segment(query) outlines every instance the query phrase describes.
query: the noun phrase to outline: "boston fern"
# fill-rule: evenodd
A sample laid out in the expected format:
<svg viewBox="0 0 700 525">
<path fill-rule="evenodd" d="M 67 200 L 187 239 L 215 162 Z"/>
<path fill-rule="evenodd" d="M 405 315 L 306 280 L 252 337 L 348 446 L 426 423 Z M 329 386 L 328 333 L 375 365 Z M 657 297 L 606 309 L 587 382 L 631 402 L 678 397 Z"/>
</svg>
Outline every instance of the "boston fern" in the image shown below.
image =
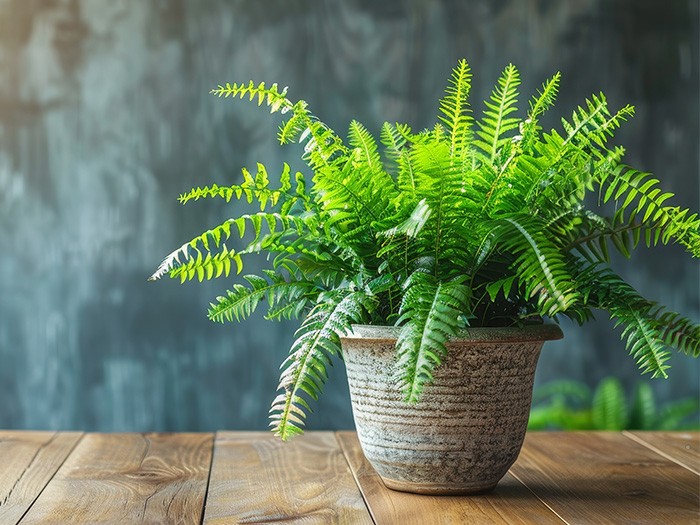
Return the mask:
<svg viewBox="0 0 700 525">
<path fill-rule="evenodd" d="M 643 372 L 666 377 L 670 347 L 694 356 L 700 355 L 700 325 L 643 297 L 609 267 L 611 248 L 627 256 L 639 244 L 679 243 L 694 257 L 700 256 L 700 217 L 667 202 L 672 195 L 662 191 L 656 178 L 621 163 L 624 149 L 607 143 L 620 124 L 634 114 L 631 105 L 611 114 L 603 94 L 594 95 L 562 122 L 563 131 L 544 132 L 538 120 L 554 103 L 560 82 L 559 73 L 546 81 L 532 98 L 523 117 L 517 114 L 519 71 L 512 65 L 506 67 L 476 120 L 468 102 L 472 73 L 464 60 L 454 69 L 439 107 L 438 124 L 416 133 L 406 124 L 383 124 L 379 143 L 358 121 L 351 122 L 346 141 L 311 113 L 304 101 L 293 102 L 276 84 L 226 84 L 211 91 L 220 97 L 244 97 L 288 117 L 279 129 L 279 142 L 303 144 L 302 157 L 313 173 L 311 180 L 285 166 L 272 183 L 264 166 L 258 163 L 255 174 L 244 169 L 240 185 L 199 187 L 179 197 L 182 203 L 205 198 L 242 199 L 259 207 L 260 212 L 239 215 L 189 241 L 166 257 L 151 279 L 165 275 L 185 281 L 210 279 L 242 272 L 246 254 L 269 253 L 272 266 L 260 275 L 246 275 L 210 306 L 209 317 L 215 321 L 243 320 L 264 301 L 269 319 L 303 318 L 282 371 L 278 397 L 272 402 L 271 419 L 276 434 L 286 439 L 302 431 L 310 400 L 318 399 L 331 359 L 341 354 L 339 338 L 356 323 L 401 326 L 396 348 L 395 380 L 407 403 L 416 403 L 446 354 L 446 342 L 465 327 L 522 325 L 565 316 L 583 324 L 596 308 L 607 311 L 621 329 L 627 348 Z M 587 208 L 584 199 L 592 193 L 595 210 Z M 247 239 L 232 249 L 230 238 Z"/>
</svg>

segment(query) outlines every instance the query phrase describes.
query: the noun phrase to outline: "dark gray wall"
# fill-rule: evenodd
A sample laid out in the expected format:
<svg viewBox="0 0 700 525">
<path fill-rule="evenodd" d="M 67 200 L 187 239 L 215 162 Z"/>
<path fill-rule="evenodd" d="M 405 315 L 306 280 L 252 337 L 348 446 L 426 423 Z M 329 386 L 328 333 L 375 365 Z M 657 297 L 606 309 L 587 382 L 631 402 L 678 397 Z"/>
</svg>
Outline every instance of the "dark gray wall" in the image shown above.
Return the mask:
<svg viewBox="0 0 700 525">
<path fill-rule="evenodd" d="M 195 185 L 239 181 L 240 169 L 262 159 L 272 171 L 300 154 L 294 147 L 278 148 L 274 139 L 278 120 L 247 104 L 215 99 L 207 91 L 220 82 L 253 79 L 289 85 L 292 98 L 306 98 L 317 115 L 341 131 L 355 117 L 377 131 L 383 120 L 407 121 L 417 127 L 431 125 L 448 73 L 459 57 L 467 57 L 475 72 L 474 102 L 485 96 L 508 61 L 518 65 L 524 78 L 522 101 L 554 71 L 563 71 L 559 110 L 568 113 L 591 92 L 603 90 L 614 108 L 629 102 L 637 105 L 638 115 L 619 135 L 632 164 L 657 174 L 681 205 L 699 208 L 698 1 L 512 0 L 374 2 L 370 1 L 0 0 L 0 427 L 152 430 L 264 428 L 282 362 L 295 325 L 265 323 L 258 317 L 242 325 L 215 325 L 204 319 L 207 302 L 226 287 L 226 281 L 181 286 L 174 282 L 145 282 L 164 254 L 232 213 L 224 204 L 210 201 L 179 207 L 175 197 Z M 638 373 L 609 324 L 604 320 L 581 329 L 566 325 L 566 340 L 544 350 L 537 381 L 575 377 L 593 382 L 610 373 L 635 381 Z M 648 295 L 698 320 L 699 310 L 699 265 L 674 247 L 639 253 L 621 272 Z M 314 428 L 350 427 L 352 423 L 341 364 L 309 424 Z M 653 383 L 661 396 L 698 395 L 698 361 L 674 357 L 671 381 Z"/>
</svg>

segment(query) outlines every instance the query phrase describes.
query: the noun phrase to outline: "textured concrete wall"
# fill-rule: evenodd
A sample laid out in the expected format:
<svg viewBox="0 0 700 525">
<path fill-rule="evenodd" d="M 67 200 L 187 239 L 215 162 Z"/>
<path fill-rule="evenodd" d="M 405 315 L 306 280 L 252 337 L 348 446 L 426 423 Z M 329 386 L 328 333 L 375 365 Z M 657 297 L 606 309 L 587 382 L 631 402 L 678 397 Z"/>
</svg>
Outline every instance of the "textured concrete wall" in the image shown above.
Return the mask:
<svg viewBox="0 0 700 525">
<path fill-rule="evenodd" d="M 698 208 L 698 1 L 581 0 L 564 2 L 511 0 L 376 2 L 366 1 L 140 0 L 0 0 L 0 427 L 97 429 L 101 430 L 262 428 L 295 325 L 265 323 L 258 317 L 242 325 L 213 325 L 204 318 L 207 302 L 225 288 L 225 281 L 181 286 L 173 282 L 147 283 L 146 279 L 166 252 L 227 216 L 227 206 L 212 201 L 179 207 L 176 196 L 194 185 L 239 181 L 240 168 L 264 159 L 271 171 L 300 154 L 294 147 L 279 149 L 275 141 L 277 120 L 250 106 L 209 97 L 208 90 L 222 81 L 256 79 L 289 85 L 292 98 L 305 98 L 325 121 L 341 130 L 355 117 L 376 131 L 383 120 L 407 121 L 417 127 L 431 125 L 446 77 L 458 58 L 467 57 L 475 72 L 474 101 L 486 96 L 501 69 L 511 61 L 521 68 L 524 95 L 532 92 L 546 76 L 563 71 L 559 110 L 568 113 L 591 92 L 603 90 L 614 108 L 629 102 L 637 105 L 638 115 L 619 135 L 631 164 L 655 172 L 682 205 Z M 596 380 L 610 372 L 635 381 L 636 369 L 605 320 L 582 329 L 566 326 L 567 339 L 544 350 L 537 381 L 563 377 Z M 673 247 L 641 253 L 625 266 L 623 274 L 647 294 L 697 319 L 699 312 L 699 266 Z M 341 364 L 310 423 L 315 428 L 349 427 L 352 423 Z M 692 395 L 698 391 L 698 362 L 674 357 L 671 381 L 654 384 L 662 396 Z"/>
</svg>

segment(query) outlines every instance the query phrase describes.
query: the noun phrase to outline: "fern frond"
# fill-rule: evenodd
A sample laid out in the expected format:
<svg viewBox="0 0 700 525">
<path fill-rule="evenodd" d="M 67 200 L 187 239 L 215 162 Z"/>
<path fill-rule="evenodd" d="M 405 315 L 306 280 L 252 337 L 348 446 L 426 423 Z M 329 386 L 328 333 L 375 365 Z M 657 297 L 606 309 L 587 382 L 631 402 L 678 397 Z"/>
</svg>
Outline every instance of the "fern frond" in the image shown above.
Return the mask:
<svg viewBox="0 0 700 525">
<path fill-rule="evenodd" d="M 666 311 L 658 307 L 654 312 L 656 330 L 664 344 L 677 349 L 681 352 L 694 357 L 700 357 L 700 324 L 694 323 L 687 318 L 676 312 Z"/>
<path fill-rule="evenodd" d="M 646 245 L 651 246 L 660 243 L 667 244 L 673 240 L 679 242 L 693 257 L 700 257 L 700 216 L 675 206 L 668 206 L 664 203 L 672 197 L 672 193 L 662 191 L 659 186 L 659 181 L 648 173 L 638 171 L 625 165 L 620 165 L 610 172 L 602 172 L 597 182 L 600 186 L 603 203 L 614 200 L 620 212 L 629 211 L 632 218 L 639 217 L 642 223 L 650 224 L 645 234 Z"/>
<path fill-rule="evenodd" d="M 157 280 L 167 273 L 173 278 L 180 278 L 182 282 L 196 278 L 202 281 L 229 274 L 232 260 L 236 265 L 239 274 L 244 266 L 240 255 L 252 250 L 242 250 L 238 251 L 226 249 L 224 242 L 230 238 L 233 225 L 241 238 L 245 235 L 249 225 L 252 226 L 255 237 L 249 244 L 251 247 L 259 242 L 265 225 L 273 234 L 279 226 L 288 231 L 293 228 L 299 235 L 307 228 L 307 224 L 303 218 L 291 215 L 283 215 L 279 213 L 261 212 L 254 214 L 245 214 L 233 219 L 229 219 L 218 226 L 205 232 L 184 244 L 165 258 L 149 280 Z M 219 253 L 212 253 L 213 248 L 223 248 Z"/>
<path fill-rule="evenodd" d="M 174 268 L 182 264 L 181 258 L 188 260 L 191 258 L 190 251 L 190 242 L 185 243 L 165 257 L 152 275 L 148 279 L 148 281 L 154 281 L 159 279 L 170 272 Z"/>
<path fill-rule="evenodd" d="M 447 352 L 446 345 L 449 338 L 456 335 L 460 322 L 459 315 L 466 313 L 469 296 L 469 288 L 458 282 L 439 282 L 431 275 L 421 272 L 416 272 L 410 278 L 405 288 L 400 317 L 397 323 L 404 323 L 397 341 L 397 360 L 395 377 L 407 403 L 417 403 L 426 384 L 433 380 L 432 372 L 443 360 Z"/>
<path fill-rule="evenodd" d="M 623 326 L 621 337 L 625 341 L 628 351 L 644 374 L 651 373 L 653 378 L 660 377 L 667 378 L 666 370 L 670 367 L 666 363 L 670 356 L 670 352 L 666 348 L 661 339 L 654 322 L 637 311 L 630 309 L 613 308 L 610 315 L 615 321 L 615 327 Z"/>
<path fill-rule="evenodd" d="M 392 125 L 386 122 L 382 129 L 381 140 L 385 147 L 385 153 L 387 157 L 387 171 L 393 174 L 398 192 L 397 197 L 397 206 L 409 206 L 415 203 L 417 183 L 415 170 L 411 160 L 410 150 L 411 146 L 411 133 L 407 125 L 403 124 Z"/>
<path fill-rule="evenodd" d="M 388 162 L 388 171 L 396 173 L 400 168 L 400 161 L 407 153 L 406 149 L 407 139 L 400 133 L 395 125 L 385 122 L 382 126 L 380 137 L 381 142 L 384 146 L 384 152 Z"/>
<path fill-rule="evenodd" d="M 472 261 L 470 241 L 464 238 L 473 234 L 473 230 L 463 227 L 470 217 L 476 213 L 476 206 L 473 200 L 473 187 L 465 185 L 464 174 L 465 165 L 452 163 L 449 154 L 449 145 L 444 141 L 430 141 L 414 145 L 411 151 L 411 160 L 416 176 L 416 199 L 424 200 L 431 213 L 419 233 L 417 248 L 422 252 L 422 256 L 432 256 L 432 266 L 436 272 L 459 266 L 468 267 Z M 447 271 L 438 275 L 444 280 L 450 280 L 459 274 Z M 414 202 L 409 208 L 408 200 L 403 211 L 405 217 L 412 212 L 418 203 Z M 444 266 L 440 265 L 440 260 L 451 260 L 451 265 Z"/>
<path fill-rule="evenodd" d="M 564 145 L 571 143 L 580 148 L 587 147 L 592 141 L 602 147 L 615 130 L 626 120 L 634 115 L 634 107 L 628 105 L 619 110 L 616 114 L 611 116 L 607 106 L 607 101 L 603 93 L 591 95 L 590 99 L 585 100 L 586 108 L 579 106 L 573 113 L 570 122 L 563 118 L 561 119 L 562 125 L 567 134 L 564 140 Z"/>
<path fill-rule="evenodd" d="M 445 90 L 445 96 L 439 101 L 439 108 L 440 114 L 437 118 L 444 124 L 449 137 L 451 156 L 461 157 L 462 153 L 466 151 L 471 139 L 471 128 L 472 120 L 468 101 L 471 88 L 471 71 L 466 61 L 462 58 L 454 69 L 448 85 Z"/>
<path fill-rule="evenodd" d="M 279 111 L 283 113 L 292 112 L 289 121 L 281 127 L 279 137 L 280 143 L 287 143 L 297 140 L 301 143 L 305 143 L 304 158 L 314 170 L 331 165 L 334 159 L 347 153 L 346 147 L 334 131 L 310 113 L 304 100 L 293 104 L 286 96 L 287 90 L 286 86 L 280 93 L 277 83 L 267 87 L 263 81 L 256 86 L 252 81 L 247 84 L 227 83 L 211 90 L 211 93 L 220 97 L 238 97 L 242 99 L 246 96 L 252 101 L 257 98 L 258 105 L 266 104 L 272 113 Z"/>
<path fill-rule="evenodd" d="M 210 93 L 217 96 L 226 98 L 235 97 L 243 98 L 248 95 L 250 102 L 257 98 L 258 107 L 264 103 L 269 107 L 271 114 L 278 111 L 285 113 L 293 108 L 294 104 L 286 97 L 287 90 L 286 86 L 281 92 L 275 82 L 268 88 L 263 81 L 256 86 L 251 80 L 248 84 L 227 83 L 211 90 Z"/>
<path fill-rule="evenodd" d="M 243 269 L 243 263 L 239 253 L 234 250 L 228 250 L 224 242 L 230 235 L 231 219 L 218 226 L 185 243 L 165 257 L 156 270 L 147 280 L 152 281 L 157 280 L 167 274 L 174 278 L 180 278 L 182 282 L 198 277 L 200 281 L 206 278 L 218 277 L 222 275 L 229 276 L 232 261 L 236 264 L 238 274 Z M 220 252 L 214 255 L 209 252 L 209 244 L 211 238 L 217 248 L 221 248 Z"/>
<path fill-rule="evenodd" d="M 386 258 L 387 271 L 395 271 L 405 277 L 409 271 L 409 266 L 416 253 L 416 248 L 420 243 L 416 239 L 423 229 L 430 217 L 432 212 L 425 199 L 421 199 L 406 218 L 406 206 L 401 207 L 398 212 L 380 225 L 380 230 L 377 234 L 377 241 L 383 243 L 376 254 L 378 258 Z M 381 229 L 390 225 L 394 225 L 386 229 Z"/>
<path fill-rule="evenodd" d="M 653 430 L 656 428 L 657 414 L 657 410 L 655 398 L 652 389 L 648 383 L 644 382 L 638 382 L 635 386 L 632 402 L 632 407 L 630 413 L 630 419 L 629 428 L 634 429 Z"/>
<path fill-rule="evenodd" d="M 597 261 L 610 262 L 609 249 L 609 242 L 624 256 L 629 258 L 632 252 L 639 244 L 642 233 L 647 227 L 641 223 L 637 222 L 633 215 L 629 220 L 624 217 L 624 210 L 619 210 L 610 218 L 600 216 L 585 209 L 567 217 L 568 220 L 552 225 L 550 229 L 558 234 L 560 239 L 569 241 L 564 250 L 568 252 L 578 251 L 584 258 L 592 262 Z"/>
<path fill-rule="evenodd" d="M 185 204 L 190 201 L 205 198 L 221 198 L 229 203 L 233 198 L 238 199 L 245 198 L 247 202 L 252 203 L 254 199 L 260 206 L 262 212 L 269 206 L 275 207 L 279 202 L 292 201 L 291 205 L 301 198 L 297 195 L 290 193 L 292 187 L 290 169 L 289 165 L 285 163 L 283 171 L 280 175 L 280 186 L 276 189 L 269 188 L 269 180 L 265 166 L 257 163 L 257 173 L 254 177 L 246 168 L 242 169 L 243 181 L 240 185 L 222 186 L 215 185 L 195 188 L 185 194 L 181 194 L 178 199 L 181 204 Z"/>
<path fill-rule="evenodd" d="M 339 337 L 349 332 L 351 324 L 360 322 L 372 301 L 362 291 L 337 290 L 336 292 L 322 295 L 318 303 L 305 319 L 296 334 L 296 339 L 290 350 L 290 355 L 284 364 L 278 389 L 283 391 L 273 401 L 270 411 L 271 424 L 276 435 L 285 440 L 303 432 L 304 421 L 309 410 L 308 398 L 316 400 L 327 377 L 327 368 L 331 363 L 330 358 L 341 354 Z"/>
<path fill-rule="evenodd" d="M 310 301 L 311 300 L 304 297 L 300 300 L 278 305 L 274 307 L 270 307 L 265 315 L 265 319 L 278 321 L 285 320 L 298 319 L 306 309 Z"/>
<path fill-rule="evenodd" d="M 320 292 L 314 284 L 307 281 L 285 280 L 282 276 L 266 270 L 265 274 L 268 279 L 254 275 L 243 276 L 250 286 L 235 284 L 232 290 L 228 290 L 225 296 L 216 297 L 216 303 L 211 303 L 208 313 L 209 319 L 216 322 L 239 321 L 248 318 L 256 309 L 261 300 L 266 299 L 268 303 L 268 308 L 276 312 L 276 315 L 282 315 L 278 311 L 281 304 L 284 308 L 291 303 L 296 305 L 305 303 Z"/>
<path fill-rule="evenodd" d="M 383 172 L 383 167 L 381 163 L 376 141 L 364 126 L 359 122 L 354 120 L 349 124 L 348 139 L 349 144 L 355 149 L 357 154 L 354 160 L 358 163 L 368 167 L 371 172 Z"/>
<path fill-rule="evenodd" d="M 422 199 L 415 207 L 408 218 L 393 227 L 378 233 L 378 236 L 391 237 L 398 235 L 404 235 L 408 237 L 415 237 L 423 228 L 430 217 L 431 213 L 431 209 L 426 202 L 426 199 Z"/>
<path fill-rule="evenodd" d="M 351 126 L 350 134 L 352 142 L 358 145 L 349 154 L 347 158 L 340 157 L 332 166 L 317 171 L 314 178 L 316 201 L 327 217 L 323 227 L 334 230 L 338 235 L 335 239 L 339 244 L 352 250 L 362 257 L 373 257 L 376 252 L 372 246 L 378 227 L 384 218 L 393 211 L 395 198 L 398 192 L 392 177 L 384 171 L 378 156 L 374 152 L 376 146 L 373 139 L 357 122 Z"/>
<path fill-rule="evenodd" d="M 490 96 L 490 101 L 484 101 L 486 108 L 481 119 L 478 123 L 479 131 L 476 132 L 480 139 L 474 141 L 474 145 L 480 148 L 492 162 L 496 159 L 497 152 L 508 139 L 504 137 L 506 133 L 518 127 L 520 120 L 509 116 L 517 110 L 516 106 L 518 94 L 517 87 L 520 83 L 519 73 L 513 64 L 509 64 L 503 72 Z"/>
<path fill-rule="evenodd" d="M 278 133 L 278 140 L 281 145 L 292 143 L 297 137 L 301 143 L 308 135 L 308 125 L 312 118 L 307 108 L 306 102 L 304 100 L 296 102 L 292 108 L 292 116 L 285 122 L 280 125 Z"/>
<path fill-rule="evenodd" d="M 197 278 L 200 282 L 223 276 L 227 277 L 230 273 L 232 264 L 236 264 L 236 273 L 240 273 L 243 268 L 243 262 L 240 254 L 233 249 L 229 250 L 222 242 L 220 251 L 215 253 L 207 252 L 203 254 L 199 249 L 195 248 L 187 252 L 187 259 L 169 271 L 170 278 L 179 278 L 181 283 Z"/>
<path fill-rule="evenodd" d="M 502 247 L 517 257 L 512 266 L 519 278 L 520 283 L 524 286 L 524 298 L 536 298 L 542 315 L 552 316 L 565 311 L 579 299 L 579 295 L 565 259 L 560 248 L 547 238 L 542 224 L 533 217 L 512 217 L 498 221 L 497 234 Z"/>
<path fill-rule="evenodd" d="M 540 115 L 553 105 L 557 96 L 561 75 L 558 71 L 554 76 L 545 82 L 535 96 L 530 100 L 530 108 L 527 118 L 521 125 L 521 147 L 524 152 L 532 153 L 532 148 L 535 141 L 541 128 L 538 123 Z"/>
<path fill-rule="evenodd" d="M 537 91 L 537 95 L 532 97 L 529 106 L 528 118 L 534 123 L 541 115 L 555 103 L 561 78 L 561 73 L 557 72 L 549 79 L 542 84 L 541 89 Z"/>
<path fill-rule="evenodd" d="M 317 176 L 324 169 L 332 169 L 336 164 L 341 163 L 347 160 L 349 154 L 348 149 L 341 139 L 332 129 L 309 113 L 304 118 L 306 126 L 298 139 L 300 143 L 304 143 L 304 152 L 302 158 L 314 171 Z"/>
<path fill-rule="evenodd" d="M 567 135 L 563 137 L 555 130 L 545 134 L 532 145 L 533 155 L 521 155 L 517 163 L 517 171 L 510 180 L 522 177 L 521 185 L 528 187 L 525 199 L 537 210 L 557 209 L 574 206 L 583 200 L 585 191 L 593 189 L 593 180 L 604 172 L 613 171 L 625 149 L 615 147 L 612 151 L 605 150 L 605 143 L 619 125 L 634 113 L 634 108 L 627 105 L 611 117 L 604 95 L 600 94 L 586 101 L 586 109 L 579 107 L 574 112 L 570 122 L 562 118 L 562 123 Z"/>
<path fill-rule="evenodd" d="M 618 431 L 624 430 L 627 426 L 628 420 L 628 411 L 626 399 L 622 386 L 619 380 L 613 377 L 605 379 L 599 384 L 594 393 L 592 404 L 592 420 L 595 428 L 599 430 Z"/>
<path fill-rule="evenodd" d="M 491 302 L 495 302 L 500 294 L 505 298 L 509 297 L 512 289 L 518 287 L 516 275 L 510 275 L 491 282 L 486 286 L 486 291 L 490 298 Z"/>
<path fill-rule="evenodd" d="M 398 196 L 398 190 L 391 175 L 385 171 L 380 158 L 376 141 L 363 125 L 356 121 L 352 121 L 349 128 L 348 137 L 349 144 L 355 149 L 351 162 L 356 172 L 357 184 L 358 188 L 365 186 L 364 194 L 371 195 L 375 198 L 373 205 L 375 209 L 390 208 L 392 201 Z"/>
<path fill-rule="evenodd" d="M 359 186 L 353 178 L 356 174 L 351 162 L 347 162 L 341 170 L 329 170 L 321 177 L 317 177 L 314 181 L 318 192 L 318 201 L 323 210 L 329 215 L 328 226 L 341 222 L 344 231 L 354 228 L 367 227 L 372 223 L 380 219 L 380 214 L 386 210 L 375 209 L 372 204 L 376 196 L 368 195 L 365 187 Z"/>
<path fill-rule="evenodd" d="M 576 278 L 586 302 L 589 306 L 608 311 L 615 323 L 615 327 L 623 326 L 621 337 L 625 342 L 626 347 L 643 373 L 649 373 L 654 377 L 667 377 L 666 370 L 670 367 L 666 364 L 670 356 L 669 348 L 675 348 L 682 352 L 696 357 L 700 356 L 700 326 L 675 312 L 668 311 L 657 304 L 644 298 L 631 286 L 609 268 L 600 264 L 593 264 L 585 267 L 577 273 Z"/>
</svg>

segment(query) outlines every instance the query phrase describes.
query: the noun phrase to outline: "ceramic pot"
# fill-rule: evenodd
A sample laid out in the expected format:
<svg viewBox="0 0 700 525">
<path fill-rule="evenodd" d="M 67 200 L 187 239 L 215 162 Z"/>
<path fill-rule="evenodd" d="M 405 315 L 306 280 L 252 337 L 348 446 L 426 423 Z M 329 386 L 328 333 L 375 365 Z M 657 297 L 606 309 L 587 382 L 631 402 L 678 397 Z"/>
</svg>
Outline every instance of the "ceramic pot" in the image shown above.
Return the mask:
<svg viewBox="0 0 700 525">
<path fill-rule="evenodd" d="M 472 328 L 449 342 L 447 357 L 434 373 L 434 382 L 428 385 L 418 403 L 410 406 L 404 402 L 392 376 L 395 359 L 395 344 L 400 328 L 355 325 L 352 332 L 341 339 L 358 438 L 365 456 L 389 488 L 423 494 L 464 494 L 485 492 L 494 488 L 517 458 L 524 439 L 531 403 L 535 369 L 543 342 L 561 338 L 563 334 L 557 325 L 542 325 L 519 328 Z"/>
</svg>

